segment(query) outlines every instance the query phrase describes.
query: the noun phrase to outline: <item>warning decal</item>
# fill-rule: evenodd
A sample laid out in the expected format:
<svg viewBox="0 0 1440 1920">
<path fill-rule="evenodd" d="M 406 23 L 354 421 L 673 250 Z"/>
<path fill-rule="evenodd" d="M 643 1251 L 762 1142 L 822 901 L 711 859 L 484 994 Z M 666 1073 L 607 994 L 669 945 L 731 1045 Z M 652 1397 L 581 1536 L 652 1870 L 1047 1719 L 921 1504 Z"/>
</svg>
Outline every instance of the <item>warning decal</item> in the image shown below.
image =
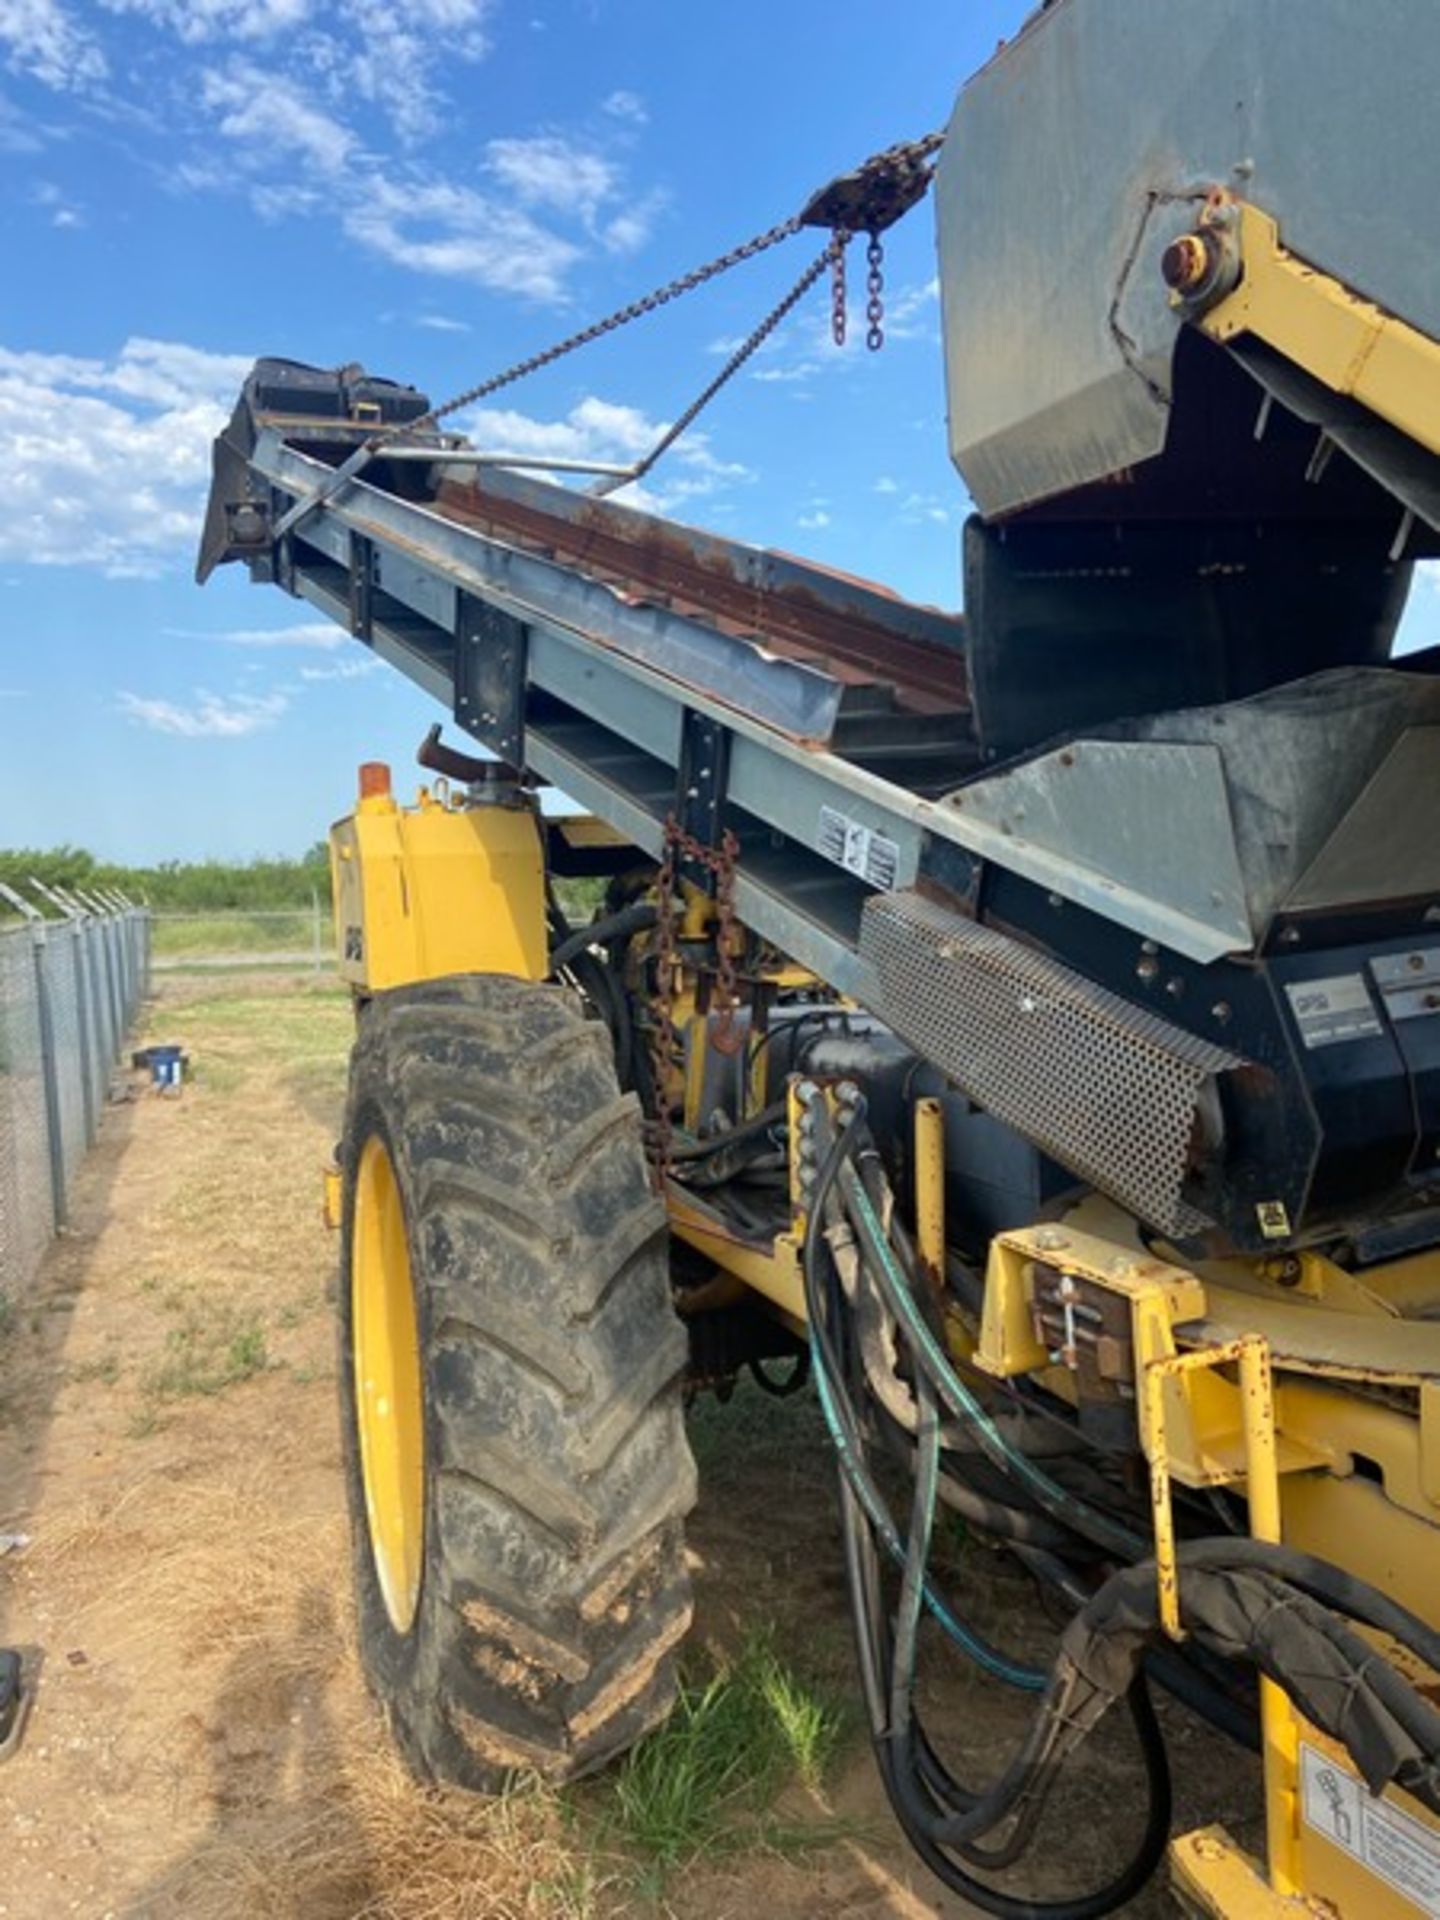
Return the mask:
<svg viewBox="0 0 1440 1920">
<path fill-rule="evenodd" d="M 1440 1920 L 1440 1835 L 1381 1799 L 1374 1798 L 1357 1778 L 1314 1747 L 1302 1742 L 1300 1750 L 1303 1817 L 1307 1825 L 1411 1901 L 1424 1914 Z"/>
<path fill-rule="evenodd" d="M 894 841 L 833 808 L 821 806 L 816 846 L 821 854 L 877 888 L 888 891 L 895 886 L 899 861 L 899 847 Z"/>
</svg>

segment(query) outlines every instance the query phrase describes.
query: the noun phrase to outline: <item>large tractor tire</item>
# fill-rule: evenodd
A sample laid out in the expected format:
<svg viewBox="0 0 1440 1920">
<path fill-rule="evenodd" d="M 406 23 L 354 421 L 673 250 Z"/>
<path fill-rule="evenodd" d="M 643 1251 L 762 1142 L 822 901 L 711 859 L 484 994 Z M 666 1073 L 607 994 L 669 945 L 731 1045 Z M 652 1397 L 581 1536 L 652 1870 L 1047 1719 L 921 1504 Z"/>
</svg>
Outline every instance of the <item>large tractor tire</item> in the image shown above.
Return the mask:
<svg viewBox="0 0 1440 1920">
<path fill-rule="evenodd" d="M 649 1188 L 635 1097 L 619 1095 L 608 1037 L 564 990 L 493 976 L 458 976 L 378 994 L 364 1009 L 352 1062 L 345 1137 L 340 1342 L 344 1440 L 362 1663 L 404 1753 L 420 1775 L 494 1792 L 520 1772 L 562 1781 L 600 1766 L 665 1716 L 675 1692 L 674 1653 L 692 1615 L 681 1528 L 696 1485 L 678 1389 L 687 1343 L 670 1301 L 664 1210 Z"/>
</svg>

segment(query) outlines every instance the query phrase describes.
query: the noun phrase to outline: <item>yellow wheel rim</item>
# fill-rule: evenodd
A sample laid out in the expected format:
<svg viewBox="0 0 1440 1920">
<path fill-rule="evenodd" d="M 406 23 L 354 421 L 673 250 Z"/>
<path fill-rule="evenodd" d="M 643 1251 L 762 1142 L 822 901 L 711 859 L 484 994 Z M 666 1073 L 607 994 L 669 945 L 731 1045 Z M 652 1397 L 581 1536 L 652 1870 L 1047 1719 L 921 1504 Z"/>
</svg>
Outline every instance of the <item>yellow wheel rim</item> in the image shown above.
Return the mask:
<svg viewBox="0 0 1440 1920">
<path fill-rule="evenodd" d="M 412 1625 L 418 1600 L 423 1560 L 424 1496 L 423 1408 L 418 1330 L 403 1206 L 390 1156 L 380 1139 L 372 1134 L 363 1148 L 357 1174 L 351 1252 L 353 1380 L 361 1469 L 371 1547 L 379 1585 L 392 1625 L 403 1634 Z"/>
</svg>

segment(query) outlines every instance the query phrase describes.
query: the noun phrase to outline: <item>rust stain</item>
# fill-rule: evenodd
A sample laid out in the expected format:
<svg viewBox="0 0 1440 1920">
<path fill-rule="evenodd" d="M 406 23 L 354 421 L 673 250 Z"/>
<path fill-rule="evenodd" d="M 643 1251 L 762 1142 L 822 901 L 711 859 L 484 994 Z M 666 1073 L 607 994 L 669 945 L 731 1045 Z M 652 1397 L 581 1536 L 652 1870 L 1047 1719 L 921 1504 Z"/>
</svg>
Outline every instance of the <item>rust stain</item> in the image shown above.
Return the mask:
<svg viewBox="0 0 1440 1920">
<path fill-rule="evenodd" d="M 897 632 L 859 607 L 839 609 L 799 584 L 768 586 L 739 579 L 720 553 L 709 557 L 684 535 L 656 522 L 623 521 L 601 501 L 582 500 L 574 517 L 560 516 L 477 485 L 445 480 L 436 503 L 445 516 L 548 559 L 583 568 L 589 576 L 615 588 L 630 605 L 655 605 L 682 616 L 699 616 L 734 637 L 752 640 L 773 654 L 819 668 L 849 686 L 876 685 L 893 689 L 897 707 L 921 714 L 968 713 L 970 704 L 964 658 L 958 643 L 953 647 Z"/>
</svg>

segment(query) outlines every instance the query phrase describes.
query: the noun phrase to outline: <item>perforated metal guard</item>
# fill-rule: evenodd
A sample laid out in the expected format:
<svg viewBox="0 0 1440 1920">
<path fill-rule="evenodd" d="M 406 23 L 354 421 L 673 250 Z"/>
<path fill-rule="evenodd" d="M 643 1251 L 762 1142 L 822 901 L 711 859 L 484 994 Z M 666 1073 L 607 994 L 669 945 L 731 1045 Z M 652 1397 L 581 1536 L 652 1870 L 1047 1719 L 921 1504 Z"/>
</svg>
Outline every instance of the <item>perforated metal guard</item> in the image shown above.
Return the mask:
<svg viewBox="0 0 1440 1920">
<path fill-rule="evenodd" d="M 863 912 L 860 945 L 866 1003 L 985 1109 L 1161 1231 L 1185 1235 L 1209 1223 L 1180 1197 L 1199 1091 L 1211 1077 L 1241 1064 L 1237 1057 L 1134 1006 L 1045 957 L 911 892 L 873 896 Z"/>
</svg>

